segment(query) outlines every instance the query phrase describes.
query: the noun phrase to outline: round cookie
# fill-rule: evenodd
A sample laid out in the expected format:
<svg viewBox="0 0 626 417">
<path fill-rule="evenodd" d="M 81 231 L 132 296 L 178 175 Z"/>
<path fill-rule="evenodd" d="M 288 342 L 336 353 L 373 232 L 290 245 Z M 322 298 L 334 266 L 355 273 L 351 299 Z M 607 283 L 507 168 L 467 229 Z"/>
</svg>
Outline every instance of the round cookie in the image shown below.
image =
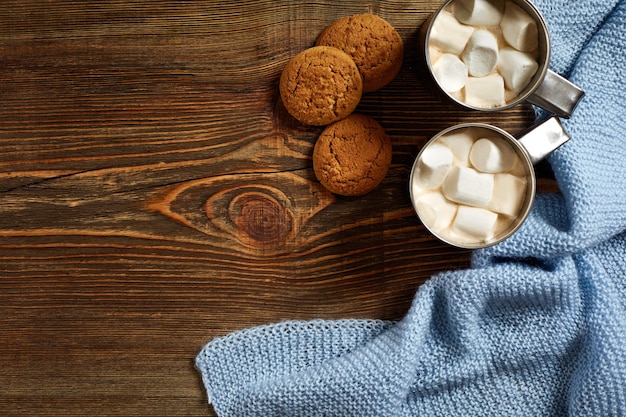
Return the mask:
<svg viewBox="0 0 626 417">
<path fill-rule="evenodd" d="M 392 154 L 392 146 L 390 138 L 380 124 L 372 118 L 358 114 L 352 114 L 347 117 L 326 127 L 317 140 L 313 151 L 313 167 L 316 176 L 323 186 L 333 193 L 346 196 L 358 196 L 363 195 L 371 191 L 381 183 L 387 172 L 391 162 Z"/>
<path fill-rule="evenodd" d="M 353 112 L 359 103 L 362 93 L 362 78 L 354 61 L 346 54 L 338 49 L 325 46 L 315 46 L 301 52 L 290 60 L 285 67 L 281 75 L 279 84 L 280 96 L 287 111 L 295 118 L 305 124 L 323 126 L 344 118 Z"/>
<path fill-rule="evenodd" d="M 355 62 L 363 78 L 363 92 L 371 92 L 379 89 L 393 80 L 400 70 L 402 64 L 404 52 L 403 40 L 393 26 L 383 19 L 373 14 L 359 14 L 338 19 L 324 29 L 316 41 L 316 45 L 325 45 L 340 49 L 348 54 Z"/>
</svg>

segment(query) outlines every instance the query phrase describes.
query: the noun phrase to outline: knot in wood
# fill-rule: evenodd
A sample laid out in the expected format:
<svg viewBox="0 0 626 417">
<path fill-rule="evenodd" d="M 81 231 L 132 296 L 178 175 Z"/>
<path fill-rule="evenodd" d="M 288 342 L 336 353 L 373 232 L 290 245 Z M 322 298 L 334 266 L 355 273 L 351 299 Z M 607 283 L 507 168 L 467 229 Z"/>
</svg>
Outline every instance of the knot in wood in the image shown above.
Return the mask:
<svg viewBox="0 0 626 417">
<path fill-rule="evenodd" d="M 292 228 L 292 217 L 286 208 L 282 206 L 279 202 L 270 196 L 259 192 L 247 192 L 236 197 L 232 200 L 230 208 L 230 217 L 239 230 L 258 243 L 274 243 L 285 240 L 289 234 Z"/>
</svg>

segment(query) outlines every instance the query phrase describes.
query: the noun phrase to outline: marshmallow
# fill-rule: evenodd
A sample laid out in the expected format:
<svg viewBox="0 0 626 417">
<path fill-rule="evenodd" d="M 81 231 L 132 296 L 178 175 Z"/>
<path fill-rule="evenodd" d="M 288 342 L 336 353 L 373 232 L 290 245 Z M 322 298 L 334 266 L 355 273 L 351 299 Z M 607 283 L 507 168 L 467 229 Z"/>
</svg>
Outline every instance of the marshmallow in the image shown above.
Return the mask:
<svg viewBox="0 0 626 417">
<path fill-rule="evenodd" d="M 485 173 L 500 173 L 510 171 L 516 164 L 518 157 L 514 150 L 504 140 L 498 139 L 493 139 L 481 138 L 476 141 L 470 150 L 469 159 L 474 168 Z"/>
<path fill-rule="evenodd" d="M 452 230 L 476 238 L 483 240 L 490 238 L 493 234 L 498 216 L 496 213 L 482 208 L 463 206 L 458 206 L 457 214 L 452 225 Z"/>
<path fill-rule="evenodd" d="M 417 185 L 425 189 L 434 189 L 440 187 L 452 165 L 453 159 L 452 151 L 445 145 L 437 143 L 433 143 L 423 150 L 418 163 L 417 178 L 416 176 Z"/>
<path fill-rule="evenodd" d="M 417 211 L 425 225 L 430 229 L 436 232 L 438 232 L 448 227 L 452 222 L 457 210 L 457 205 L 446 200 L 440 192 L 431 192 L 420 196 L 415 202 L 416 211 Z"/>
<path fill-rule="evenodd" d="M 498 1 L 480 0 L 457 0 L 455 3 L 455 17 L 461 22 L 468 25 L 489 27 L 492 26 L 497 26 L 501 21 L 503 14 L 502 2 Z"/>
<path fill-rule="evenodd" d="M 508 1 L 505 5 L 505 10 L 500 25 L 502 30 L 503 36 L 507 43 L 519 51 L 528 52 L 535 50 L 538 45 L 538 30 L 537 23 L 534 19 L 518 6 L 512 2 Z"/>
<path fill-rule="evenodd" d="M 442 190 L 445 197 L 452 201 L 462 204 L 479 207 L 485 207 L 491 199 L 493 188 L 494 179 L 492 174 L 481 173 L 471 168 L 459 166 L 455 166 L 450 171 L 443 183 Z"/>
<path fill-rule="evenodd" d="M 486 30 L 477 30 L 472 35 L 462 55 L 462 59 L 467 67 L 469 75 L 476 77 L 483 77 L 491 73 L 495 70 L 498 60 L 499 53 L 497 40 L 493 34 Z"/>
<path fill-rule="evenodd" d="M 437 17 L 431 29 L 430 36 L 430 41 L 429 45 L 440 49 L 443 51 L 459 55 L 463 52 L 468 41 L 474 30 L 472 27 L 464 25 L 458 22 L 454 16 L 446 12 L 442 12 Z"/>
<path fill-rule="evenodd" d="M 523 163 L 521 157 L 518 157 L 516 162 L 514 166 L 508 173 L 515 175 L 519 177 L 524 177 L 529 174 L 528 173 L 526 165 Z"/>
<path fill-rule="evenodd" d="M 439 140 L 450 148 L 457 164 L 458 165 L 466 166 L 469 165 L 469 153 L 475 140 L 469 129 L 461 129 L 454 131 L 440 137 Z"/>
<path fill-rule="evenodd" d="M 465 87 L 465 103 L 471 106 L 482 108 L 491 108 L 505 105 L 505 91 L 503 78 L 499 74 L 495 73 L 484 77 L 469 77 Z"/>
<path fill-rule="evenodd" d="M 529 83 L 537 71 L 538 67 L 538 63 L 530 54 L 518 51 L 509 47 L 501 49 L 497 66 L 500 73 L 504 80 L 506 87 L 517 93 L 521 92 Z"/>
<path fill-rule="evenodd" d="M 445 53 L 434 63 L 432 67 L 434 75 L 437 81 L 444 90 L 450 93 L 456 92 L 460 90 L 464 87 L 468 77 L 468 70 L 466 66 L 456 55 Z"/>
<path fill-rule="evenodd" d="M 525 179 L 506 173 L 494 174 L 494 190 L 490 201 L 487 207 L 494 212 L 501 213 L 511 217 L 517 216 L 524 200 L 526 187 L 527 183 Z"/>
</svg>

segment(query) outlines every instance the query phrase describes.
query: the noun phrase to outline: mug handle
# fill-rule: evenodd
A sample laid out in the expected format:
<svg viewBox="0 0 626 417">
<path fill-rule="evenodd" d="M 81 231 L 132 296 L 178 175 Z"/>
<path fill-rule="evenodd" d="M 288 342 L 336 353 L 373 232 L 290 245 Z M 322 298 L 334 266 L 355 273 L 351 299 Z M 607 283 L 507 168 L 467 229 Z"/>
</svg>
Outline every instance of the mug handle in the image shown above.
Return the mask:
<svg viewBox="0 0 626 417">
<path fill-rule="evenodd" d="M 544 121 L 539 124 L 534 126 L 517 136 L 519 143 L 524 147 L 528 154 L 533 165 L 536 164 L 559 147 L 568 141 L 570 137 L 564 129 L 558 118 L 559 117 L 553 116 Z"/>
<path fill-rule="evenodd" d="M 543 80 L 535 92 L 528 97 L 529 102 L 561 117 L 569 118 L 582 97 L 585 95 L 584 91 L 563 77 L 548 69 L 548 70 Z"/>
</svg>

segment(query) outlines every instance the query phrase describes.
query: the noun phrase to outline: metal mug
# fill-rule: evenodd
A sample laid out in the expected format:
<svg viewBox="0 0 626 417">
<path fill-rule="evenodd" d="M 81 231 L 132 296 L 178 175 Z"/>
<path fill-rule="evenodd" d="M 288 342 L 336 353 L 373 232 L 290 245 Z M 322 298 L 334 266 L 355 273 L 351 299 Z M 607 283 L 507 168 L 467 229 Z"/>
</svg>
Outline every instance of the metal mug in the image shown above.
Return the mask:
<svg viewBox="0 0 626 417">
<path fill-rule="evenodd" d="M 525 88 L 518 94 L 503 105 L 495 107 L 478 107 L 469 104 L 447 92 L 440 84 L 434 76 L 431 58 L 429 51 L 431 32 L 438 17 L 459 0 L 446 0 L 435 13 L 431 15 L 421 27 L 418 35 L 419 41 L 420 56 L 425 62 L 427 72 L 437 88 L 438 92 L 448 99 L 465 108 L 484 111 L 496 111 L 509 108 L 526 101 L 561 117 L 568 118 L 584 94 L 583 90 L 548 68 L 551 50 L 548 29 L 544 18 L 535 6 L 529 0 L 488 0 L 492 2 L 514 2 L 536 22 L 537 30 L 538 44 L 536 52 L 537 56 L 538 69 Z"/>
<path fill-rule="evenodd" d="M 511 236 L 522 224 L 526 219 L 533 203 L 536 192 L 536 178 L 534 165 L 570 139 L 557 117 L 552 117 L 523 132 L 516 138 L 502 129 L 491 125 L 480 123 L 465 123 L 456 125 L 439 132 L 426 143 L 416 158 L 411 171 L 409 185 L 410 198 L 416 213 L 425 227 L 436 237 L 444 242 L 457 247 L 468 249 L 475 249 L 487 247 L 498 243 Z M 449 138 L 455 134 L 469 128 L 479 136 L 500 139 L 510 146 L 519 158 L 515 170 L 517 175 L 522 176 L 525 181 L 525 187 L 519 208 L 514 216 L 497 214 L 499 223 L 492 236 L 475 238 L 466 234 L 454 232 L 453 222 L 460 215 L 459 207 L 463 206 L 446 200 L 446 204 L 450 203 L 456 208 L 448 226 L 435 225 L 436 221 L 432 217 L 432 213 L 427 213 L 420 201 L 423 196 L 439 192 L 444 199 L 440 186 L 438 190 L 425 189 L 421 186 L 419 177 L 420 173 L 421 160 L 426 150 L 438 143 L 445 137 Z M 444 216 L 443 209 L 434 216 Z"/>
</svg>

